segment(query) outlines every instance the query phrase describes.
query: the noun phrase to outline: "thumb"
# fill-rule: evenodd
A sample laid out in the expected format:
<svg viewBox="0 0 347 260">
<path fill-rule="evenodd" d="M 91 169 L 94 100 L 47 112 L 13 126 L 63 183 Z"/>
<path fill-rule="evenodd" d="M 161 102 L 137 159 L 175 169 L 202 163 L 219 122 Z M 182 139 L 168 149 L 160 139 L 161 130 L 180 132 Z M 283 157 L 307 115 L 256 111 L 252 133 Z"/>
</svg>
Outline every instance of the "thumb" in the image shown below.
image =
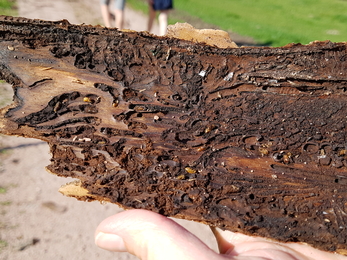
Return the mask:
<svg viewBox="0 0 347 260">
<path fill-rule="evenodd" d="M 164 259 L 171 260 L 178 260 L 176 259 L 189 260 L 197 259 L 201 260 L 214 259 L 224 259 L 209 248 L 200 240 L 195 236 L 184 228 L 172 220 L 168 218 L 153 212 L 138 209 L 125 211 L 105 219 L 97 228 L 95 241 L 97 246 L 110 251 L 124 252 L 128 252 L 138 257 L 143 260 L 160 260 Z"/>
</svg>

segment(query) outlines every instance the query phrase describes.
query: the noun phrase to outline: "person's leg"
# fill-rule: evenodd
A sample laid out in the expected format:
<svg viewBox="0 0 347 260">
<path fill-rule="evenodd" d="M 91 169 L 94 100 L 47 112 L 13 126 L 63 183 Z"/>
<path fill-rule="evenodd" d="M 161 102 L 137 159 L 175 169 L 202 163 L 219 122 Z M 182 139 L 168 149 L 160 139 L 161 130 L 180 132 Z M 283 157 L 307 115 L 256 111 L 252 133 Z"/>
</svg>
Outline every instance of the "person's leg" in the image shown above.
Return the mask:
<svg viewBox="0 0 347 260">
<path fill-rule="evenodd" d="M 124 21 L 124 12 L 123 10 L 115 9 L 115 27 L 119 29 L 119 30 L 123 29 Z"/>
<path fill-rule="evenodd" d="M 164 11 L 161 11 L 158 18 L 159 22 L 159 23 L 160 34 L 158 35 L 162 36 L 166 34 L 168 22 L 168 12 L 170 11 L 166 10 L 162 10 Z"/>
<path fill-rule="evenodd" d="M 152 28 L 154 20 L 156 15 L 156 11 L 153 8 L 152 4 L 150 2 L 149 4 L 149 15 L 148 24 L 147 31 L 150 32 Z"/>
<path fill-rule="evenodd" d="M 101 9 L 101 13 L 103 18 L 104 24 L 106 27 L 110 27 L 111 25 L 111 15 L 109 11 L 109 6 L 108 8 L 109 1 L 105 0 L 101 0 L 100 3 Z"/>
<path fill-rule="evenodd" d="M 115 27 L 121 30 L 124 26 L 124 16 L 125 0 L 115 0 L 114 12 L 115 14 Z"/>
</svg>

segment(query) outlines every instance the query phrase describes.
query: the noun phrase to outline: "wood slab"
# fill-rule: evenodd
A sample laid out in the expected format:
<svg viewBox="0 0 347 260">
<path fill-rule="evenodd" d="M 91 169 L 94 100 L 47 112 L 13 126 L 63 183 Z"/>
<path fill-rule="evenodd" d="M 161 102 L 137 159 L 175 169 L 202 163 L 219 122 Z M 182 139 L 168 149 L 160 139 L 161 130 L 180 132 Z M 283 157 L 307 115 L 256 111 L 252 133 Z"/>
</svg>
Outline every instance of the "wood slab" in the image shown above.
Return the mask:
<svg viewBox="0 0 347 260">
<path fill-rule="evenodd" d="M 71 185 L 84 192 L 69 194 L 83 200 L 111 201 L 125 208 L 143 208 L 168 216 L 198 221 L 224 229 L 269 238 L 283 242 L 302 242 L 323 250 L 346 253 L 347 240 L 347 62 L 346 43 L 314 42 L 308 45 L 292 44 L 280 48 L 260 47 L 224 48 L 183 40 L 173 37 L 158 37 L 145 32 L 120 31 L 113 29 L 83 25 L 72 25 L 66 21 L 51 22 L 1 16 L 0 21 L 0 77 L 13 85 L 15 103 L 0 110 L 0 133 L 42 139 L 49 144 L 52 156 L 51 163 L 46 169 L 59 176 L 72 177 L 79 181 Z"/>
</svg>

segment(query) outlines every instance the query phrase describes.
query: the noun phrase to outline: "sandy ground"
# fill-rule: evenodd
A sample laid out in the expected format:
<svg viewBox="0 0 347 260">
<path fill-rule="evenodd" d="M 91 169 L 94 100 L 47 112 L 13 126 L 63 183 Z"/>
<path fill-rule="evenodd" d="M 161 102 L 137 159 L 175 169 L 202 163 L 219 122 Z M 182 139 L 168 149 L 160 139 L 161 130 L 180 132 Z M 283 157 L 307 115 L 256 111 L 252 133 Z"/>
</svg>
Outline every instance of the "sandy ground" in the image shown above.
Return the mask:
<svg viewBox="0 0 347 260">
<path fill-rule="evenodd" d="M 94 231 L 98 224 L 107 217 L 121 211 L 117 206 L 110 204 L 103 205 L 97 202 L 86 203 L 65 197 L 57 191 L 60 186 L 69 181 L 52 175 L 45 171 L 44 167 L 49 164 L 50 157 L 47 144 L 38 140 L 4 136 L 0 136 L 0 260 L 63 259 L 75 260 L 98 259 L 108 259 L 129 260 L 137 258 L 126 253 L 112 253 L 97 248 L 94 244 Z M 19 16 L 49 20 L 67 19 L 72 23 L 101 24 L 101 18 L 99 10 L 99 0 L 84 1 L 80 0 L 18 0 Z M 178 221 L 213 248 L 217 248 L 208 227 L 200 224 L 186 221 Z M 146 30 L 146 18 L 142 14 L 126 8 L 126 27 L 135 30 Z M 5 84 L 0 84 L 0 105 L 4 105 L 4 100 L 9 102 L 12 96 L 11 87 Z M 154 34 L 158 31 L 157 25 L 153 30 Z"/>
</svg>

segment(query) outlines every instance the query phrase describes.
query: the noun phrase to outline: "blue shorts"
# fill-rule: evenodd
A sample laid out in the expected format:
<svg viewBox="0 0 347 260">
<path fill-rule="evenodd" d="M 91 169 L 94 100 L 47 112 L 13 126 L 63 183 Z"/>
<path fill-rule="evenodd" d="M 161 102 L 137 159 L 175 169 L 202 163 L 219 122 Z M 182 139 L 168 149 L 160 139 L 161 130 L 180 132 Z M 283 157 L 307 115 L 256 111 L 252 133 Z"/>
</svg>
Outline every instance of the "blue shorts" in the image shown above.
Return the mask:
<svg viewBox="0 0 347 260">
<path fill-rule="evenodd" d="M 125 6 L 125 0 L 114 0 L 114 9 L 119 10 L 124 10 Z M 100 4 L 103 5 L 109 5 L 110 1 L 111 0 L 100 0 Z"/>
<path fill-rule="evenodd" d="M 173 8 L 173 5 L 172 0 L 153 0 L 153 9 L 157 11 L 158 10 L 168 10 Z"/>
</svg>

